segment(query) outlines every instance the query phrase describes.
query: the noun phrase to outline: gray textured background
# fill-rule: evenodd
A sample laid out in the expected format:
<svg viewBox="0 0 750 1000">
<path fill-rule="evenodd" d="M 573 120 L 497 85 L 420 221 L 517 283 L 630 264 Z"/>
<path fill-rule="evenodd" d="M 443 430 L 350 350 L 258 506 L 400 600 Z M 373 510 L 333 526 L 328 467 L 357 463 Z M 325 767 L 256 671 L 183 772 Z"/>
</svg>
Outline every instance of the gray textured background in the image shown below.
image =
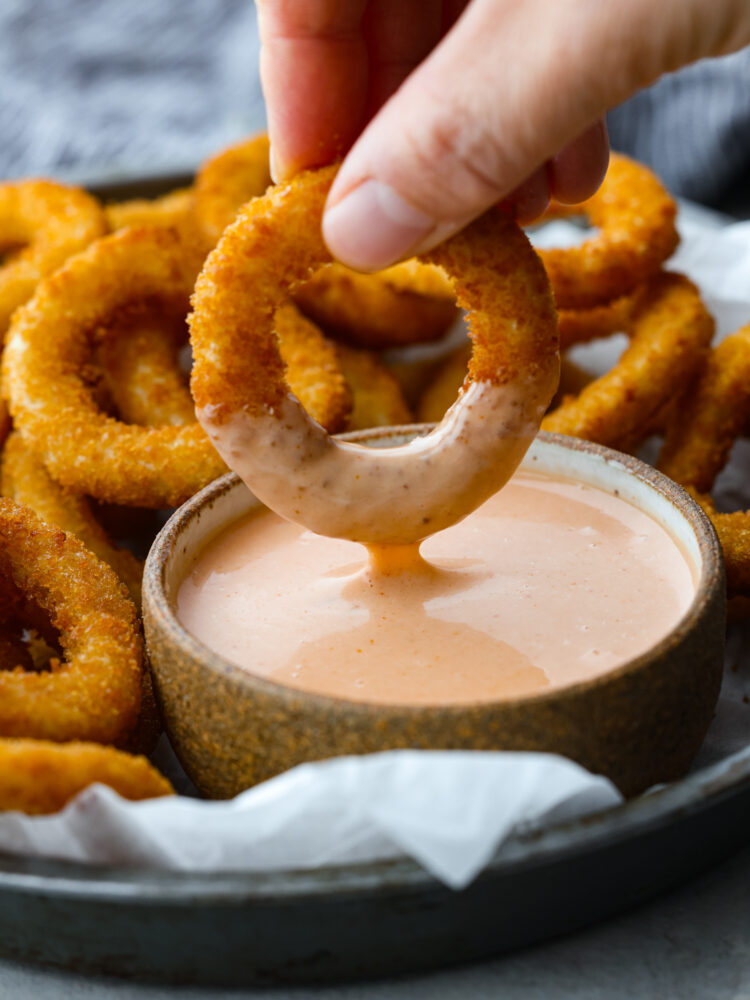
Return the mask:
<svg viewBox="0 0 750 1000">
<path fill-rule="evenodd" d="M 0 177 L 45 174 L 94 176 L 98 171 L 139 174 L 189 169 L 217 148 L 264 125 L 264 115 L 257 71 L 257 31 L 253 0 L 0 0 Z M 651 164 L 676 193 L 721 208 L 750 206 L 748 167 L 750 160 L 750 49 L 721 60 L 707 60 L 667 77 L 609 116 L 613 145 Z"/>
</svg>

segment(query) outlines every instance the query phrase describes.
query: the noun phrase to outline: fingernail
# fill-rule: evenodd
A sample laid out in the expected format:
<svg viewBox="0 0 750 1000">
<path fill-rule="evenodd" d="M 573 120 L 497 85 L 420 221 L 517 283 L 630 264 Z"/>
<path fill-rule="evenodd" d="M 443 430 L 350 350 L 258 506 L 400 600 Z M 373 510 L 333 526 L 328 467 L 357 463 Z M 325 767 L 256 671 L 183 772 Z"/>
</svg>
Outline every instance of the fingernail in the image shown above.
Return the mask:
<svg viewBox="0 0 750 1000">
<path fill-rule="evenodd" d="M 275 184 L 279 182 L 279 175 L 275 157 L 274 148 L 271 144 L 269 147 L 269 170 L 271 178 Z"/>
<path fill-rule="evenodd" d="M 355 269 L 369 271 L 381 269 L 412 253 L 425 242 L 435 228 L 435 221 L 406 201 L 390 187 L 378 181 L 370 179 L 362 183 L 325 212 L 323 223 L 323 234 L 328 247 L 336 258 Z"/>
</svg>

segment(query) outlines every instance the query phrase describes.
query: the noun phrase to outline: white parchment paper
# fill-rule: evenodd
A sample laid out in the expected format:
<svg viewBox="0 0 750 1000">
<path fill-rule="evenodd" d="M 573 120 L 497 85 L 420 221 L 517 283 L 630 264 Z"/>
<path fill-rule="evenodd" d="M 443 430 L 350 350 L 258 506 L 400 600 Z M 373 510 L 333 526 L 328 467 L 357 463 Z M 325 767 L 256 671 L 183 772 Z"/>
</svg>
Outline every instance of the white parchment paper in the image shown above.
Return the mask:
<svg viewBox="0 0 750 1000">
<path fill-rule="evenodd" d="M 608 780 L 590 774 L 573 762 L 548 754 L 440 751 L 393 751 L 362 757 L 342 758 L 300 766 L 248 791 L 229 802 L 206 802 L 187 796 L 131 804 L 101 785 L 89 788 L 59 814 L 40 818 L 11 813 L 0 814 L 0 850 L 23 855 L 194 872 L 228 870 L 263 871 L 302 868 L 410 856 L 448 885 L 459 889 L 474 878 L 504 840 L 519 831 L 585 815 L 620 804 L 622 797 Z M 723 336 L 750 320 L 750 223 L 725 224 L 710 213 L 684 205 L 679 222 L 684 241 L 669 265 L 697 281 Z M 724 686 L 715 719 L 695 766 L 706 766 L 750 744 L 750 706 L 747 702 L 750 650 L 747 629 L 735 628 L 730 632 Z M 750 449 L 735 449 L 731 467 L 721 478 L 722 499 L 731 505 L 743 501 Z M 577 361 L 604 371 L 622 348 L 621 338 L 586 348 Z M 557 245 L 579 241 L 582 233 L 569 223 L 556 223 L 535 235 L 536 242 Z M 164 744 L 157 752 L 158 763 L 169 763 L 169 748 Z"/>
</svg>

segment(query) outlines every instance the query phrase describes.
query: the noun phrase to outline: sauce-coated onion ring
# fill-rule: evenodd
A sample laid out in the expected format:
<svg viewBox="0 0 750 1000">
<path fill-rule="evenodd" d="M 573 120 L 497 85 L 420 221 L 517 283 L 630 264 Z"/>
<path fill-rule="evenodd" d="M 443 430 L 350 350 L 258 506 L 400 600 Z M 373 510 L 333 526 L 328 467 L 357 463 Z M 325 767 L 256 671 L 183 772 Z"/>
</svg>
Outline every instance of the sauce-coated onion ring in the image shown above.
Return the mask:
<svg viewBox="0 0 750 1000">
<path fill-rule="evenodd" d="M 525 453 L 557 385 L 558 368 L 556 312 L 543 268 L 521 230 L 498 211 L 492 211 L 426 256 L 452 276 L 459 305 L 467 309 L 474 348 L 466 386 L 438 429 L 408 445 L 392 449 L 372 449 L 332 439 L 312 421 L 289 390 L 273 335 L 272 315 L 298 283 L 330 259 L 320 229 L 323 206 L 336 168 L 300 174 L 290 185 L 274 189 L 244 207 L 208 259 L 196 285 L 191 326 L 194 362 L 191 384 L 198 416 L 219 450 L 261 500 L 286 517 L 320 533 L 380 544 L 406 544 L 428 536 L 466 515 L 505 483 Z"/>
<path fill-rule="evenodd" d="M 597 193 L 584 203 L 575 207 L 575 214 L 584 214 L 601 231 L 580 246 L 540 250 L 559 308 L 589 308 L 627 294 L 659 268 L 675 249 L 679 240 L 675 226 L 676 204 L 658 179 L 648 168 L 620 154 L 613 153 L 605 180 Z"/>
<path fill-rule="evenodd" d="M 81 791 L 95 783 L 107 785 L 124 798 L 135 801 L 173 794 L 172 785 L 144 757 L 131 755 L 115 749 L 91 743 L 73 742 L 62 744 L 42 740 L 20 739 L 0 739 L 0 811 L 14 810 L 33 815 L 51 814 L 60 810 Z"/>
<path fill-rule="evenodd" d="M 106 231 L 106 222 L 100 206 L 94 198 L 82 190 L 47 180 L 25 180 L 0 184 L 0 253 L 10 252 L 0 268 L 0 344 L 4 336 L 13 312 L 31 297 L 39 281 L 62 265 L 67 258 L 83 249 Z"/>
<path fill-rule="evenodd" d="M 96 518 L 89 501 L 85 496 L 64 489 L 51 478 L 43 463 L 26 444 L 16 431 L 9 436 L 0 458 L 0 494 L 34 511 L 43 521 L 79 538 L 97 557 L 108 564 L 125 584 L 136 605 L 140 606 L 142 567 L 140 560 L 127 550 L 116 548 Z"/>
<path fill-rule="evenodd" d="M 586 386 L 576 398 L 567 401 L 543 420 L 543 430 L 566 434 L 624 450 L 634 447 L 648 434 L 658 414 L 674 396 L 675 386 L 682 387 L 697 374 L 708 353 L 714 328 L 713 320 L 703 304 L 697 289 L 688 279 L 678 274 L 661 272 L 651 278 L 639 295 L 626 328 L 631 342 L 612 370 Z"/>
<path fill-rule="evenodd" d="M 33 512 L 4 498 L 0 500 L 0 577 L 10 582 L 20 595 L 47 613 L 59 636 L 65 662 L 44 673 L 0 672 L 0 735 L 58 740 L 82 739 L 107 743 L 125 739 L 133 729 L 140 713 L 143 676 L 143 652 L 135 609 L 110 567 L 97 559 L 77 538 L 41 521 Z"/>
</svg>

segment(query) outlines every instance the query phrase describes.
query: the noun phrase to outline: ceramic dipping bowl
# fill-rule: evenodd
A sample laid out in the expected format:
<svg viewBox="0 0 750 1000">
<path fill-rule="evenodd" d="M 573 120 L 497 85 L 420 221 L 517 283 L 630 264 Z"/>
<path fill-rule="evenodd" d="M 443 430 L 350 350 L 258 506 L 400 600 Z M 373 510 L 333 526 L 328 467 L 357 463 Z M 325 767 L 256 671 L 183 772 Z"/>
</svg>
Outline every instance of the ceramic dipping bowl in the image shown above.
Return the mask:
<svg viewBox="0 0 750 1000">
<path fill-rule="evenodd" d="M 660 523 L 681 547 L 697 578 L 695 598 L 684 617 L 666 637 L 644 654 L 590 680 L 544 693 L 508 700 L 453 706 L 394 706 L 362 703 L 307 693 L 252 674 L 226 660 L 190 635 L 175 617 L 176 596 L 198 550 L 217 533 L 259 503 L 233 474 L 213 482 L 176 512 L 157 537 L 146 563 L 143 598 L 146 637 L 157 693 L 173 746 L 188 775 L 204 795 L 225 798 L 300 763 L 335 756 L 404 748 L 548 751 L 570 757 L 591 771 L 610 777 L 626 796 L 683 775 L 700 746 L 714 711 L 722 677 L 726 607 L 723 559 L 714 530 L 702 511 L 681 488 L 644 463 L 606 448 L 558 435 L 541 434 L 525 457 L 522 467 L 578 480 L 628 500 Z M 423 426 L 356 433 L 349 438 L 373 445 L 397 445 L 426 430 Z"/>
</svg>

